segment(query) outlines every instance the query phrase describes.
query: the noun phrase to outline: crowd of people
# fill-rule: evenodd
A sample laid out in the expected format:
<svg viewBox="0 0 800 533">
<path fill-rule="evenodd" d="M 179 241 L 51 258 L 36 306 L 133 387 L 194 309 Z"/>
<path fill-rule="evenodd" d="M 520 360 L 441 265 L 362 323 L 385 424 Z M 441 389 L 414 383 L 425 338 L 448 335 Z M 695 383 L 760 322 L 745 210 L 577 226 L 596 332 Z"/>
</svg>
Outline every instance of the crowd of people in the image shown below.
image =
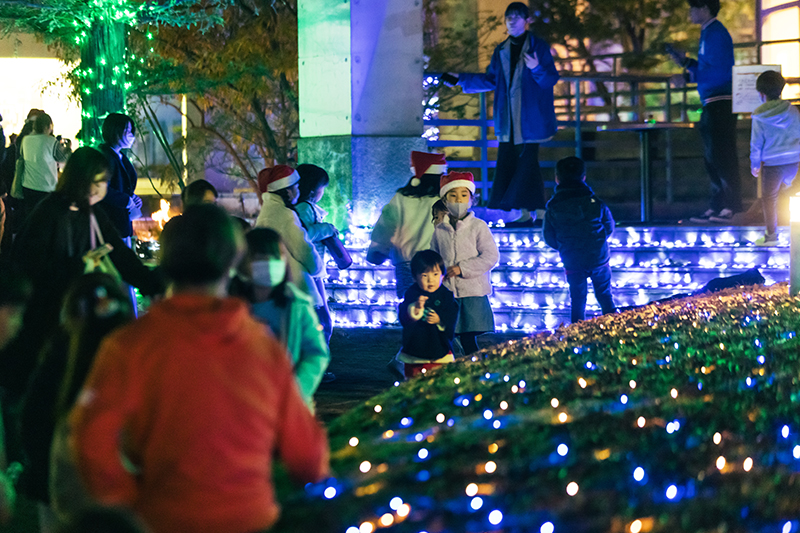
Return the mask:
<svg viewBox="0 0 800 533">
<path fill-rule="evenodd" d="M 104 119 L 102 145 L 73 150 L 69 142 L 53 136 L 53 121 L 44 111 L 32 109 L 25 126 L 0 159 L 3 222 L 10 213 L 0 253 L 0 509 L 0 523 L 9 519 L 16 490 L 38 503 L 40 531 L 81 531 L 81 523 L 114 524 L 109 531 L 196 531 L 248 533 L 269 530 L 280 512 L 271 479 L 275 459 L 299 482 L 316 482 L 329 474 L 326 433 L 315 417 L 314 395 L 321 382 L 335 380 L 328 369 L 333 323 L 325 288 L 327 246 L 339 235 L 319 204 L 331 179 L 323 167 L 311 164 L 266 167 L 257 175 L 262 204 L 254 226 L 216 206 L 218 191 L 206 180 L 191 181 L 182 191 L 183 213 L 164 225 L 157 267 L 144 264 L 131 248 L 132 221 L 142 215 L 143 201 L 136 195 L 137 171 L 125 153 L 135 143 L 135 121 L 119 112 Z M 474 214 L 476 187 L 469 172 L 449 172 L 442 153 L 411 152 L 412 175 L 385 206 L 373 228 L 366 260 L 378 265 L 390 260 L 394 267 L 403 343 L 387 367 L 402 380 L 479 351 L 478 336 L 494 330 L 491 275 L 500 255 L 489 225 Z M 447 74 L 444 80 L 469 92 L 495 90 L 495 117 L 500 147 L 497 174 L 488 207 L 524 210 L 518 228 L 542 218 L 544 242 L 559 252 L 570 291 L 573 323 L 584 319 L 589 278 L 603 313 L 614 313 L 608 242 L 615 224 L 610 210 L 586 182 L 585 162 L 573 156 L 557 161 L 555 194 L 546 202 L 538 161 L 538 145 L 556 133 L 551 90 L 558 78 L 548 45 L 528 31 L 528 6 L 514 1 L 504 13 L 509 38 L 497 47 L 485 75 Z M 703 129 L 715 197 L 701 221 L 729 219 L 741 207 L 736 176 L 729 167 L 729 146 L 716 134 L 730 114 L 723 69 L 708 71 L 708 62 L 727 56 L 726 31 L 715 19 L 718 0 L 690 0 L 693 20 L 704 27 L 699 60 L 670 51 L 699 85 L 706 107 Z M 756 86 L 765 104 L 754 112 L 751 152 L 752 170 L 764 178 L 766 232 L 761 244 L 777 243 L 776 197 L 780 187 L 791 183 L 800 161 L 800 112 L 779 98 L 785 81 L 777 72 L 760 75 Z M 139 319 L 133 286 L 154 302 Z"/>
</svg>

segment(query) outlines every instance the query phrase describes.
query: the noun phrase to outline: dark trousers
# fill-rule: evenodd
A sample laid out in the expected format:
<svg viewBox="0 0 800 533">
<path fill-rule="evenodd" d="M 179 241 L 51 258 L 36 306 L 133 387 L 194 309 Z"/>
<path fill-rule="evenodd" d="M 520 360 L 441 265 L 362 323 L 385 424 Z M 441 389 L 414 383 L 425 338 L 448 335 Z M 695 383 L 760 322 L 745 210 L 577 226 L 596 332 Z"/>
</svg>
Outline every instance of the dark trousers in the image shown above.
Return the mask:
<svg viewBox="0 0 800 533">
<path fill-rule="evenodd" d="M 33 190 L 23 187 L 23 193 L 24 197 L 23 201 L 24 209 L 24 217 L 27 219 L 36 206 L 47 196 L 51 193 Z"/>
<path fill-rule="evenodd" d="M 566 276 L 570 291 L 571 305 L 571 319 L 573 323 L 584 320 L 588 288 L 587 278 L 591 278 L 596 298 L 601 307 L 603 314 L 614 313 L 616 309 L 611 292 L 611 269 L 608 263 L 590 270 L 566 270 Z"/>
<path fill-rule="evenodd" d="M 783 186 L 790 187 L 798 171 L 798 162 L 793 164 L 773 166 L 761 166 L 762 192 L 762 206 L 765 219 L 766 233 L 771 236 L 776 234 L 778 222 L 777 208 L 778 194 Z"/>
<path fill-rule="evenodd" d="M 498 149 L 497 164 L 488 204 L 488 208 L 505 210 L 518 209 L 525 209 L 529 210 L 544 209 L 545 205 L 545 191 L 538 159 L 539 145 L 535 143 L 530 143 L 515 145 L 509 142 L 501 142 Z"/>
<path fill-rule="evenodd" d="M 736 212 L 742 211 L 741 186 L 737 154 L 736 131 L 737 115 L 732 114 L 732 100 L 719 100 L 704 105 L 701 116 L 699 126 L 704 145 L 704 161 L 711 184 L 711 196 L 710 207 L 718 212 L 726 208 Z"/>
</svg>

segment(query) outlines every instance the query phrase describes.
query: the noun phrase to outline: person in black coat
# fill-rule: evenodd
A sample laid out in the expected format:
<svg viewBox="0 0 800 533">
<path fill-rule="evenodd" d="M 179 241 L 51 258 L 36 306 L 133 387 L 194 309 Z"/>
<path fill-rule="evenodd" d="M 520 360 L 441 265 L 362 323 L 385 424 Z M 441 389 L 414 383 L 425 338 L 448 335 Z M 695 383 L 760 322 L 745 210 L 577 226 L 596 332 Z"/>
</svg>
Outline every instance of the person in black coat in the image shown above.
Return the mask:
<svg viewBox="0 0 800 533">
<path fill-rule="evenodd" d="M 446 269 L 442 257 L 434 250 L 426 250 L 415 253 L 411 262 L 411 269 L 415 282 L 406 292 L 403 302 L 399 306 L 399 319 L 403 327 L 402 348 L 397 360 L 404 363 L 406 377 L 411 377 L 425 368 L 439 367 L 441 363 L 453 362 L 452 344 L 459 307 L 451 291 L 441 284 L 446 274 Z"/>
<path fill-rule="evenodd" d="M 30 277 L 33 290 L 18 337 L 0 354 L 0 385 L 17 395 L 23 391 L 44 343 L 57 328 L 62 300 L 70 284 L 85 272 L 84 255 L 91 250 L 91 214 L 95 215 L 103 240 L 112 247 L 109 257 L 125 282 L 137 287 L 147 296 L 163 293 L 164 284 L 158 271 L 149 269 L 122 240 L 104 211 L 93 208 L 105 195 L 108 176 L 108 162 L 105 156 L 94 148 L 84 147 L 73 153 L 66 165 L 55 192 L 48 195 L 34 210 L 15 240 L 11 255 L 12 265 Z"/>
<path fill-rule="evenodd" d="M 571 319 L 573 323 L 583 320 L 588 289 L 587 278 L 591 278 L 596 298 L 604 314 L 616 312 L 611 292 L 610 252 L 607 241 L 613 234 L 615 223 L 610 211 L 585 182 L 585 163 L 577 157 L 569 157 L 559 161 L 556 166 L 556 187 L 554 196 L 547 202 L 543 231 L 545 243 L 559 252 L 570 288 L 571 308 Z"/>
<path fill-rule="evenodd" d="M 129 116 L 119 113 L 110 113 L 103 122 L 102 132 L 104 143 L 99 146 L 99 150 L 107 157 L 110 171 L 107 195 L 98 205 L 104 210 L 122 238 L 127 239 L 133 235 L 132 220 L 141 216 L 142 199 L 135 194 L 138 176 L 131 162 L 123 151 L 131 148 L 135 140 L 135 125 Z"/>
</svg>

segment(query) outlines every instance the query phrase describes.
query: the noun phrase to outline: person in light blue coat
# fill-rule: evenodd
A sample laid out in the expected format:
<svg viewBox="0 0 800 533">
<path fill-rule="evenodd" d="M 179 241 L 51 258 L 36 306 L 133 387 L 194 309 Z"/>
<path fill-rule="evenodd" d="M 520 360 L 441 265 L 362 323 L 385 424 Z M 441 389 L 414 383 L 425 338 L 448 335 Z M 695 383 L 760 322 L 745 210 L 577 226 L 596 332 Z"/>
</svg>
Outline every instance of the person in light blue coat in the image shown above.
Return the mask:
<svg viewBox="0 0 800 533">
<path fill-rule="evenodd" d="M 499 142 L 496 170 L 488 204 L 489 208 L 506 210 L 523 209 L 522 217 L 511 225 L 520 226 L 532 226 L 537 215 L 543 215 L 546 199 L 538 158 L 539 144 L 551 139 L 557 133 L 553 89 L 559 78 L 548 43 L 527 30 L 531 21 L 527 4 L 513 1 L 505 10 L 505 22 L 509 37 L 495 48 L 489 65 L 485 73 L 444 74 L 441 79 L 447 84 L 458 84 L 465 93 L 495 91 L 494 112 L 495 134 Z"/>
</svg>

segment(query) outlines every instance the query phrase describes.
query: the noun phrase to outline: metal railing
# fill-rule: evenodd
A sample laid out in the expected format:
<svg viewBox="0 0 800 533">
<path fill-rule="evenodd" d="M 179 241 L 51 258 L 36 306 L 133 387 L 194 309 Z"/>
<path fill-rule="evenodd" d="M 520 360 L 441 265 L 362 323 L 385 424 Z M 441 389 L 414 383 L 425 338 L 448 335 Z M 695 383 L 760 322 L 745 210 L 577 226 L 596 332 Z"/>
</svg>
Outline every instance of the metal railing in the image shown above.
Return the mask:
<svg viewBox="0 0 800 533">
<path fill-rule="evenodd" d="M 560 80 L 556 86 L 554 102 L 559 129 L 574 129 L 573 141 L 550 141 L 542 143 L 542 147 L 556 147 L 573 146 L 576 156 L 583 157 L 583 148 L 589 144 L 584 141 L 584 129 L 591 127 L 594 132 L 599 124 L 650 122 L 684 123 L 693 122 L 691 115 L 702 107 L 694 87 L 673 88 L 670 83 L 671 74 L 638 75 L 619 73 L 625 54 L 607 54 L 584 58 L 553 58 L 557 64 L 573 66 L 581 62 L 610 61 L 610 71 L 593 74 L 572 74 L 573 70 L 562 68 Z M 475 159 L 448 161 L 450 168 L 471 168 L 479 170 L 480 176 L 476 176 L 476 187 L 486 193 L 490 189 L 489 169 L 496 167 L 496 161 L 489 160 L 489 149 L 500 145 L 488 132 L 494 128 L 494 121 L 488 118 L 488 93 L 479 93 L 478 98 L 478 119 L 426 119 L 425 125 L 433 127 L 447 126 L 479 128 L 473 139 L 429 139 L 428 147 L 454 147 L 479 148 L 479 158 Z M 791 43 L 800 43 L 800 39 L 736 43 L 734 47 L 742 64 L 752 64 L 753 57 L 760 57 L 761 48 L 767 45 Z M 672 202 L 672 148 L 671 135 L 668 129 L 665 158 L 668 202 Z M 539 163 L 546 168 L 555 166 L 555 162 L 543 160 Z M 800 85 L 800 78 L 787 78 L 787 83 Z M 594 99 L 602 101 L 602 105 L 593 104 Z"/>
</svg>

